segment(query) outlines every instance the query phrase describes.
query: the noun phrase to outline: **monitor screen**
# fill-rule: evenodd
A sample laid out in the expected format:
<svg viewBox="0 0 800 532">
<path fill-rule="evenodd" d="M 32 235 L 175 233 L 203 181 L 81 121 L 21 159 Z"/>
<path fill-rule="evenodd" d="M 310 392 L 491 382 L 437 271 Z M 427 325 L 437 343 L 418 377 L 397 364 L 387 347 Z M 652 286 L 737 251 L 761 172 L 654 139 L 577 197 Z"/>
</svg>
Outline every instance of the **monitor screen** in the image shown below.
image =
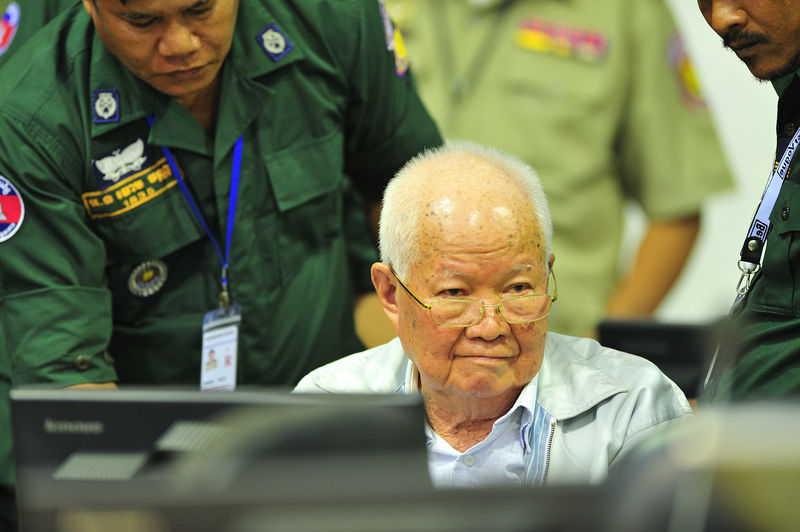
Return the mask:
<svg viewBox="0 0 800 532">
<path fill-rule="evenodd" d="M 212 505 L 232 508 L 256 499 L 292 502 L 346 496 L 357 497 L 378 490 L 384 494 L 429 488 L 424 431 L 424 413 L 420 397 L 400 395 L 335 395 L 293 394 L 286 390 L 263 390 L 226 393 L 154 389 L 86 390 L 60 390 L 27 388 L 11 390 L 11 397 L 20 520 L 24 528 L 43 529 L 77 508 L 102 508 Z"/>
</svg>

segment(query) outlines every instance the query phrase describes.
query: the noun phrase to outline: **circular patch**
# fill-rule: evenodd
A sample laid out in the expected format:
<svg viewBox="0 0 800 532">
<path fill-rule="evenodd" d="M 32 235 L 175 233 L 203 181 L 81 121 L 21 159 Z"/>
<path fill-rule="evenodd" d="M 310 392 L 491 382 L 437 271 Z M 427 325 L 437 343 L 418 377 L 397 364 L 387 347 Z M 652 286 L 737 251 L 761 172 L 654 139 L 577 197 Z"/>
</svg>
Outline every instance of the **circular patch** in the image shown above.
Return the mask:
<svg viewBox="0 0 800 532">
<path fill-rule="evenodd" d="M 131 293 L 138 297 L 148 297 L 158 292 L 164 285 L 167 279 L 167 266 L 162 260 L 153 260 L 144 262 L 135 267 L 129 276 L 128 287 Z"/>
<path fill-rule="evenodd" d="M 0 55 L 2 55 L 8 48 L 13 40 L 19 26 L 20 12 L 20 6 L 15 2 L 11 2 L 8 6 L 5 12 L 0 19 Z"/>
<path fill-rule="evenodd" d="M 11 182 L 0 174 L 0 243 L 10 239 L 20 229 L 24 216 L 24 205 L 20 193 L 11 183 Z"/>
</svg>

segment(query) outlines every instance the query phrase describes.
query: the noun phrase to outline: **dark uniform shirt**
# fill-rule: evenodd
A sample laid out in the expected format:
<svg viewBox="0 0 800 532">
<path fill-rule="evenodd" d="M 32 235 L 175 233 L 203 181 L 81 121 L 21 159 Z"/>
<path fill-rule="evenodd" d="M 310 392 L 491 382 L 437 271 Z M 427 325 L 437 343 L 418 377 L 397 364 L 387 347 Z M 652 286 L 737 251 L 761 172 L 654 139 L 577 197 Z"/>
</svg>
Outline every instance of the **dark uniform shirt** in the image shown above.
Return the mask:
<svg viewBox="0 0 800 532">
<path fill-rule="evenodd" d="M 716 398 L 730 398 L 734 400 L 784 396 L 800 392 L 800 159 L 795 156 L 770 216 L 770 228 L 760 270 L 756 275 L 741 312 L 734 320 L 733 334 L 739 334 L 732 352 L 723 354 L 732 358 L 722 362 L 732 364 L 724 376 Z M 780 160 L 790 140 L 800 126 L 800 83 L 797 72 L 774 83 L 780 97 L 778 102 L 776 162 Z"/>
<path fill-rule="evenodd" d="M 224 67 L 217 132 L 209 136 L 181 105 L 135 77 L 105 49 L 80 3 L 69 9 L 7 61 L 0 84 L 0 175 L 11 187 L 9 205 L 21 198 L 24 214 L 16 229 L 0 219 L 0 338 L 0 362 L 15 384 L 38 382 L 60 386 L 114 380 L 124 383 L 199 383 L 202 315 L 218 305 L 221 271 L 219 257 L 164 160 L 160 147 L 168 145 L 211 232 L 224 250 L 234 142 L 243 135 L 241 175 L 228 275 L 233 300 L 243 308 L 237 372 L 239 384 L 290 384 L 315 367 L 361 348 L 352 324 L 352 283 L 347 255 L 345 191 L 351 185 L 368 199 L 377 200 L 390 176 L 413 154 L 442 140 L 413 89 L 407 65 L 389 49 L 391 41 L 376 0 L 241 0 L 234 42 Z"/>
</svg>

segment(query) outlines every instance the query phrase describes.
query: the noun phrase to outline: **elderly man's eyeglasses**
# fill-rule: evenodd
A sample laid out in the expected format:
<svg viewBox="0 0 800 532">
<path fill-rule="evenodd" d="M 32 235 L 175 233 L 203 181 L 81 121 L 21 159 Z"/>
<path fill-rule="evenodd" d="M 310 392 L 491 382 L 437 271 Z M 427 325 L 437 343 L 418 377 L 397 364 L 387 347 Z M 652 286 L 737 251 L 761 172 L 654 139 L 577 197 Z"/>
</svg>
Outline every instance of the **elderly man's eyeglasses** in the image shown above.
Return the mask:
<svg viewBox="0 0 800 532">
<path fill-rule="evenodd" d="M 468 327 L 476 324 L 482 319 L 486 307 L 494 307 L 507 323 L 514 324 L 531 323 L 542 319 L 549 315 L 552 303 L 557 300 L 557 286 L 555 276 L 551 268 L 549 272 L 553 281 L 552 285 L 553 289 L 552 294 L 533 294 L 503 298 L 496 304 L 486 304 L 482 300 L 468 299 L 437 299 L 429 303 L 425 303 L 410 290 L 397 275 L 394 269 L 390 266 L 392 272 L 400 284 L 412 298 L 429 311 L 432 320 L 439 325 L 451 327 Z"/>
</svg>

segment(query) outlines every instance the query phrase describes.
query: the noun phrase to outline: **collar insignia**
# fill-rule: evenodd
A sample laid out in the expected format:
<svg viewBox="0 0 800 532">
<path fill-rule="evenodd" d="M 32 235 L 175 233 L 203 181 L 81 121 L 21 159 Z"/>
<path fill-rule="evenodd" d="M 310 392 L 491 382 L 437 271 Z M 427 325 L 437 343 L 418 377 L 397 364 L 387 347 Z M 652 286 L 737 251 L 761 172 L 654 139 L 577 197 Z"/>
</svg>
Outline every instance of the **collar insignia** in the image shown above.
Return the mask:
<svg viewBox="0 0 800 532">
<path fill-rule="evenodd" d="M 119 110 L 119 95 L 116 89 L 103 89 L 93 91 L 93 117 L 95 123 L 105 123 L 118 122 L 120 117 Z"/>
<path fill-rule="evenodd" d="M 293 47 L 293 45 L 275 23 L 271 23 L 260 32 L 256 37 L 259 44 L 269 57 L 276 62 L 286 55 Z"/>
<path fill-rule="evenodd" d="M 24 216 L 24 206 L 21 195 L 8 179 L 0 175 L 0 243 L 10 239 L 16 233 L 20 227 Z"/>
<path fill-rule="evenodd" d="M 0 55 L 3 55 L 10 45 L 18 29 L 20 16 L 20 6 L 15 2 L 11 2 L 0 20 Z"/>
</svg>

